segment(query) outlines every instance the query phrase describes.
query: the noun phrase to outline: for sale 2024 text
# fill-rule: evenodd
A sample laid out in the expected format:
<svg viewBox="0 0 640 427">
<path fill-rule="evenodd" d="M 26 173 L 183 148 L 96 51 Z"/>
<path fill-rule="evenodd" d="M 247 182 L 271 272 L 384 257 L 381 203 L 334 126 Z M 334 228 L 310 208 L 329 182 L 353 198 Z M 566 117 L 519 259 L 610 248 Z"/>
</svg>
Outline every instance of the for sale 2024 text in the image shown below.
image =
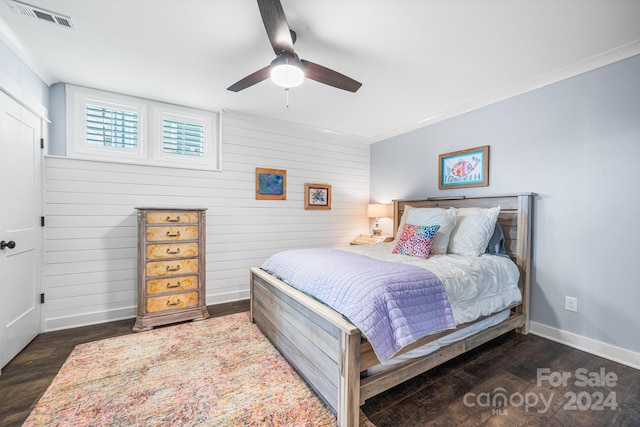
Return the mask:
<svg viewBox="0 0 640 427">
<path fill-rule="evenodd" d="M 563 410 L 599 410 L 601 411 L 606 409 L 615 410 L 618 405 L 616 398 L 616 392 L 607 390 L 617 385 L 618 377 L 616 373 L 611 371 L 607 372 L 603 366 L 597 371 L 590 371 L 585 368 L 579 368 L 572 372 L 553 372 L 548 368 L 537 368 L 537 385 L 542 386 L 547 384 L 551 387 L 565 387 L 570 386 L 583 388 L 588 387 L 590 391 L 569 391 L 564 394 L 566 399 Z"/>
</svg>

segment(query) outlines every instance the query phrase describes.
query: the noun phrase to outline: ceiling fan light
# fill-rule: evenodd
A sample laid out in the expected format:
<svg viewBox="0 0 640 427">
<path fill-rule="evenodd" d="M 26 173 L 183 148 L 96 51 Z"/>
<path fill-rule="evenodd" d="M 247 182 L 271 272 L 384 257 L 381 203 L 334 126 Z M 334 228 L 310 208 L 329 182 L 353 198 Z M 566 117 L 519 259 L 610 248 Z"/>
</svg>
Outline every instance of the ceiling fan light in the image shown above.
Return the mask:
<svg viewBox="0 0 640 427">
<path fill-rule="evenodd" d="M 303 71 L 300 67 L 287 62 L 273 66 L 270 73 L 272 81 L 277 85 L 286 88 L 291 88 L 299 86 L 303 83 L 305 76 Z"/>
</svg>

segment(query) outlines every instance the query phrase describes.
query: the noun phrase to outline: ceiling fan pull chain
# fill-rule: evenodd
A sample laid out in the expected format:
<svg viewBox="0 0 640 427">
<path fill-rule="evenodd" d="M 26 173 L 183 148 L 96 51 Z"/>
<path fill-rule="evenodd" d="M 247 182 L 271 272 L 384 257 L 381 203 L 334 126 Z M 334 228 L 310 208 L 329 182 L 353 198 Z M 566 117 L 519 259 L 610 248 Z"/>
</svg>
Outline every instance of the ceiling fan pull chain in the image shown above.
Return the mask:
<svg viewBox="0 0 640 427">
<path fill-rule="evenodd" d="M 290 89 L 288 88 L 283 89 L 285 90 L 286 96 L 286 108 L 289 108 L 289 91 Z"/>
</svg>

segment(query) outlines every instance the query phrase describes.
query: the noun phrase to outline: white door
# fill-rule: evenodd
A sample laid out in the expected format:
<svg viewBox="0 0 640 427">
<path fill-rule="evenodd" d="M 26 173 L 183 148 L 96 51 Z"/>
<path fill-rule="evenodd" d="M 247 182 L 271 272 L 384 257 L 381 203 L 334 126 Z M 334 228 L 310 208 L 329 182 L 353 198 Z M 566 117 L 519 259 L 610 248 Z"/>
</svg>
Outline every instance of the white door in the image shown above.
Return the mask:
<svg viewBox="0 0 640 427">
<path fill-rule="evenodd" d="M 40 221 L 42 200 L 41 191 L 41 161 L 42 155 L 40 147 L 41 127 L 39 118 L 0 91 L 0 294 L 2 298 L 0 302 L 0 370 L 41 331 L 40 284 L 41 230 Z"/>
</svg>

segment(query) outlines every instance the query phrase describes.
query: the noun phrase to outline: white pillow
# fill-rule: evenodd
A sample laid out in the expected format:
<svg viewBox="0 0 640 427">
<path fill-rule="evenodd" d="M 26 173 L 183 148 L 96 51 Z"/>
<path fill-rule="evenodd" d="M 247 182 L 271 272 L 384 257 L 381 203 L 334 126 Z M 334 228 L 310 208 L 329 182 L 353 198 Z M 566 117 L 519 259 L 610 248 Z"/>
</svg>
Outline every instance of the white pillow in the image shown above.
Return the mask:
<svg viewBox="0 0 640 427">
<path fill-rule="evenodd" d="M 453 254 L 476 257 L 484 253 L 495 228 L 500 210 L 500 206 L 488 209 L 480 208 L 461 208 L 457 210 L 457 221 L 449 240 L 448 252 Z"/>
<path fill-rule="evenodd" d="M 430 247 L 430 254 L 437 255 L 446 255 L 451 233 L 456 223 L 456 214 L 457 210 L 454 208 L 445 209 L 439 208 L 413 208 L 408 211 L 406 219 L 406 224 L 425 226 L 439 225 L 440 227 L 435 234 Z"/>
<path fill-rule="evenodd" d="M 403 227 L 406 223 L 406 221 L 410 211 L 415 208 L 411 207 L 413 206 L 405 205 L 402 217 L 401 217 L 398 228 L 396 232 L 396 239 L 398 239 L 402 233 Z"/>
</svg>

